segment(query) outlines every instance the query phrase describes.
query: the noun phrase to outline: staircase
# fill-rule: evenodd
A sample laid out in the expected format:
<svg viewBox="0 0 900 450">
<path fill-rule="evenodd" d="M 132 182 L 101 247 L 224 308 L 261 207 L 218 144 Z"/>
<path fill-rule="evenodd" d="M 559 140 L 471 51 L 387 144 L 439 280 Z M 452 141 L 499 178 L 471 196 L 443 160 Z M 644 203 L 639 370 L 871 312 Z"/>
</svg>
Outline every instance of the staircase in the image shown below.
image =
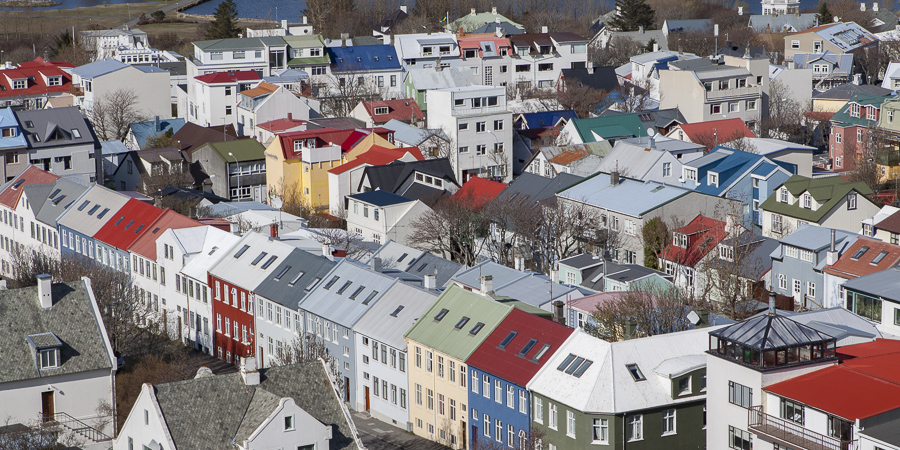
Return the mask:
<svg viewBox="0 0 900 450">
<path fill-rule="evenodd" d="M 75 418 L 64 412 L 56 412 L 48 422 L 57 424 L 85 438 L 94 442 L 99 442 L 108 441 L 112 439 L 111 437 L 94 428 L 78 419 Z"/>
</svg>

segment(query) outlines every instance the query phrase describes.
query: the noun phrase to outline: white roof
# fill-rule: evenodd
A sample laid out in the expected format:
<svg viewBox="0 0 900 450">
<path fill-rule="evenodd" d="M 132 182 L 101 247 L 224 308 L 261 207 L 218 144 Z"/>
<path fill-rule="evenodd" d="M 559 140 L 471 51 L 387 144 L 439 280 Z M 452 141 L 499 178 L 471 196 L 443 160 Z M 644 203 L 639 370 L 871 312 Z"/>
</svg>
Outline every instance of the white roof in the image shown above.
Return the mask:
<svg viewBox="0 0 900 450">
<path fill-rule="evenodd" d="M 765 155 L 790 149 L 793 150 L 816 151 L 815 147 L 808 146 L 772 138 L 745 138 L 748 143 L 752 144 L 755 149 L 755 153 L 762 155 Z"/>
<path fill-rule="evenodd" d="M 889 217 L 898 211 L 900 211 L 900 208 L 888 205 L 884 205 L 881 210 L 872 217 L 862 220 L 863 224 L 876 225 L 888 217 Z"/>
<path fill-rule="evenodd" d="M 703 356 L 709 345 L 708 333 L 716 327 L 712 327 L 610 343 L 576 330 L 527 385 L 528 389 L 583 412 L 612 414 L 638 410 L 696 400 L 696 396 L 680 399 L 672 399 L 670 375 L 695 367 L 700 368 L 698 356 Z M 571 353 L 593 362 L 580 378 L 557 369 Z M 636 382 L 626 366 L 636 364 L 646 379 Z M 656 371 L 664 372 L 662 377 Z"/>
<path fill-rule="evenodd" d="M 369 308 L 354 326 L 354 331 L 396 348 L 405 349 L 406 345 L 404 335 L 433 304 L 437 299 L 436 291 L 428 291 L 403 283 L 394 283 L 385 293 L 383 297 L 373 306 Z M 397 315 L 391 315 L 396 311 Z"/>
<path fill-rule="evenodd" d="M 376 257 L 381 258 L 383 267 L 406 271 L 426 252 L 412 248 L 391 240 L 379 248 L 366 263 L 370 263 L 372 258 Z"/>
<path fill-rule="evenodd" d="M 442 43 L 457 44 L 456 37 L 453 33 L 420 33 L 416 34 L 395 35 L 395 48 L 398 54 L 401 59 L 417 58 L 421 57 L 420 52 L 420 45 L 436 45 Z"/>
<path fill-rule="evenodd" d="M 205 282 L 210 268 L 220 260 L 223 255 L 228 255 L 229 251 L 240 238 L 233 234 L 211 226 L 206 226 L 175 230 L 168 230 L 175 234 L 176 242 L 185 247 L 195 248 L 199 246 L 199 251 L 193 252 L 186 251 L 189 255 L 181 272 L 188 277 Z M 203 236 L 191 235 L 203 231 Z M 194 233 L 182 233 L 184 231 Z"/>
<path fill-rule="evenodd" d="M 225 280 L 249 290 L 256 288 L 267 276 L 277 268 L 284 259 L 295 247 L 254 232 L 248 232 L 233 246 L 210 268 L 209 273 L 218 278 Z M 267 267 L 263 267 L 272 256 L 277 257 Z M 267 254 L 261 259 L 253 264 L 263 252 Z M 236 257 L 243 247 L 247 246 L 246 250 Z"/>
</svg>

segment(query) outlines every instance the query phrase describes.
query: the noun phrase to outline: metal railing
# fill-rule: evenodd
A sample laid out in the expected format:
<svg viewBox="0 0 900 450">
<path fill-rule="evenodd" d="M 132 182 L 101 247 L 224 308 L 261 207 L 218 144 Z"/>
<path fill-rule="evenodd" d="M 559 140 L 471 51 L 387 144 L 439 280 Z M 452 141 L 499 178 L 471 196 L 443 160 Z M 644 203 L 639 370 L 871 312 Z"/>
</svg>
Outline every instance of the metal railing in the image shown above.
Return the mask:
<svg viewBox="0 0 900 450">
<path fill-rule="evenodd" d="M 736 97 L 744 97 L 751 96 L 753 97 L 760 96 L 762 92 L 762 88 L 759 86 L 751 86 L 747 87 L 706 91 L 706 96 L 707 100 L 731 98 Z"/>
<path fill-rule="evenodd" d="M 82 436 L 95 442 L 100 442 L 113 439 L 100 431 L 85 423 L 80 420 L 75 418 L 64 412 L 58 412 L 50 416 L 44 416 L 45 422 L 48 423 L 55 423 L 64 427 Z"/>
<path fill-rule="evenodd" d="M 848 440 L 844 441 L 808 430 L 802 426 L 791 421 L 762 413 L 762 406 L 755 406 L 748 409 L 749 429 L 755 433 L 767 436 L 805 450 L 847 450 L 851 448 L 852 441 Z"/>
</svg>

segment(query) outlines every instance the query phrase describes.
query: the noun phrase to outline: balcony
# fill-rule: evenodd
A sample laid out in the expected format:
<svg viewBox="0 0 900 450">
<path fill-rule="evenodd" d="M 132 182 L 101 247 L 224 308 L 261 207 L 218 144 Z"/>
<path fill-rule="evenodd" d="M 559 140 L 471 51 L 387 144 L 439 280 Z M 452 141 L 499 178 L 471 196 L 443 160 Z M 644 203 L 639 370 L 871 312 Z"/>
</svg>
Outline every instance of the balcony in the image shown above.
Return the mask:
<svg viewBox="0 0 900 450">
<path fill-rule="evenodd" d="M 506 105 L 493 105 L 495 106 L 473 107 L 452 107 L 452 114 L 454 117 L 463 116 L 469 116 L 489 114 L 502 113 L 507 112 Z"/>
<path fill-rule="evenodd" d="M 759 86 L 752 86 L 748 87 L 707 91 L 706 94 L 707 101 L 718 100 L 736 98 L 761 97 L 762 88 Z"/>
<path fill-rule="evenodd" d="M 748 409 L 748 417 L 749 427 L 751 431 L 770 440 L 804 450 L 850 450 L 853 440 L 841 440 L 807 430 L 803 426 L 790 421 L 763 413 L 761 406 L 755 406 Z"/>
</svg>

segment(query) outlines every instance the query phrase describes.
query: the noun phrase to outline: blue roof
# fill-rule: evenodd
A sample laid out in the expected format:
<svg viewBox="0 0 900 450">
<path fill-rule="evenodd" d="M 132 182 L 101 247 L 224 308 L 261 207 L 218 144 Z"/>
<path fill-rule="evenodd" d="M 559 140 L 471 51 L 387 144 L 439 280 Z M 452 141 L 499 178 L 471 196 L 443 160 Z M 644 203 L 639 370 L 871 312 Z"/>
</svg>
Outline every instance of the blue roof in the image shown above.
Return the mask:
<svg viewBox="0 0 900 450">
<path fill-rule="evenodd" d="M 0 148 L 6 148 L 23 147 L 27 145 L 25 138 L 21 131 L 16 117 L 10 107 L 0 109 L 0 128 L 16 127 L 16 131 L 15 136 L 9 137 L 0 137 Z"/>
<path fill-rule="evenodd" d="M 185 124 L 185 119 L 179 118 L 175 118 L 171 119 L 161 119 L 159 122 L 159 129 L 156 129 L 156 120 L 132 123 L 130 126 L 140 148 L 143 148 L 146 142 L 147 138 L 172 129 L 173 134 L 179 131 Z"/>
<path fill-rule="evenodd" d="M 371 45 L 367 46 L 329 47 L 326 50 L 329 54 L 332 64 L 332 70 L 338 72 L 384 70 L 400 70 L 401 66 L 394 47 L 389 45 Z"/>
<path fill-rule="evenodd" d="M 697 168 L 698 185 L 695 190 L 706 194 L 720 196 L 735 182 L 753 171 L 759 163 L 773 165 L 768 159 L 763 156 L 721 146 L 717 146 L 708 154 L 684 165 Z M 709 171 L 718 174 L 718 185 L 711 185 L 708 181 Z M 772 172 L 769 170 L 766 175 Z"/>
<path fill-rule="evenodd" d="M 101 60 L 97 61 L 77 67 L 72 70 L 73 73 L 85 79 L 91 79 L 126 68 L 129 65 L 112 58 L 106 58 Z"/>
<path fill-rule="evenodd" d="M 124 153 L 126 153 L 130 151 L 123 142 L 116 140 L 112 140 L 108 141 L 101 141 L 101 154 L 105 156 L 108 155 L 114 155 Z"/>
<path fill-rule="evenodd" d="M 526 113 L 520 114 L 528 128 L 532 128 L 551 127 L 556 125 L 561 119 L 565 119 L 567 121 L 579 118 L 578 117 L 574 110 L 564 110 L 560 111 L 553 111 Z"/>
<path fill-rule="evenodd" d="M 373 191 L 361 193 L 349 196 L 351 198 L 380 207 L 409 202 L 413 200 L 384 190 L 376 190 Z"/>
<path fill-rule="evenodd" d="M 765 162 L 757 166 L 751 173 L 753 175 L 761 176 L 765 177 L 772 173 L 772 171 L 776 169 L 776 165 L 771 163 Z"/>
</svg>

